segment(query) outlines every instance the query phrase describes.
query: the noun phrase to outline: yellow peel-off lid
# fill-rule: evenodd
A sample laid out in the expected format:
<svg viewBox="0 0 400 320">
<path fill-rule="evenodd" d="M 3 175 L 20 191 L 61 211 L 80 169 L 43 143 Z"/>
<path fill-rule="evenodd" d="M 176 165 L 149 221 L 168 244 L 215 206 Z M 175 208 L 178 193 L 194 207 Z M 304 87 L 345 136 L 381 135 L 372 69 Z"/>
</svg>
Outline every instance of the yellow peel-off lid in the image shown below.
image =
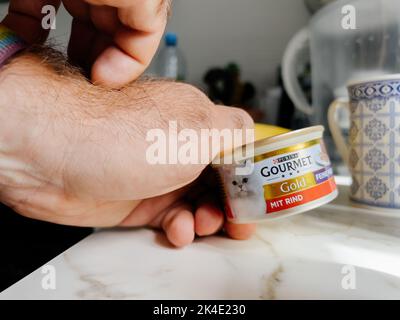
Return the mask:
<svg viewBox="0 0 400 320">
<path fill-rule="evenodd" d="M 264 124 L 255 124 L 255 141 L 261 140 L 267 138 L 286 133 L 291 131 L 287 129 L 281 127 Z"/>
<path fill-rule="evenodd" d="M 255 124 L 255 133 L 254 131 L 255 137 L 254 135 L 255 142 L 264 140 L 265 139 L 281 135 L 290 132 L 290 130 L 281 127 L 264 124 Z M 225 152 L 221 152 L 214 160 L 213 164 L 216 165 L 220 164 L 222 160 L 223 159 L 227 157 L 229 158 L 235 150 L 243 148 L 246 148 L 246 146 L 242 146 L 234 150 L 226 150 Z"/>
</svg>

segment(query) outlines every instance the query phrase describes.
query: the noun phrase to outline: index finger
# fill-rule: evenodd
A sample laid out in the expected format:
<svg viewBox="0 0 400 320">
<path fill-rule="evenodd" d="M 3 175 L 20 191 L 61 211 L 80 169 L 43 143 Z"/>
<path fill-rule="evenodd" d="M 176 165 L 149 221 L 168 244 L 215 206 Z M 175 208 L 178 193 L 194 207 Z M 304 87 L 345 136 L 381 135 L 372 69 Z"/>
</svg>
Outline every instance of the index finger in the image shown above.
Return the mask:
<svg viewBox="0 0 400 320">
<path fill-rule="evenodd" d="M 150 0 L 144 1 L 138 0 L 124 1 L 110 0 L 91 0 L 88 2 L 96 4 L 105 4 L 119 7 L 118 16 L 123 26 L 117 30 L 113 37 L 114 45 L 108 48 L 98 57 L 93 66 L 92 71 L 92 81 L 112 87 L 119 87 L 134 80 L 140 76 L 148 66 L 156 52 L 159 45 L 166 26 L 170 0 Z"/>
<path fill-rule="evenodd" d="M 256 229 L 256 225 L 254 224 L 234 224 L 227 222 L 226 221 L 224 228 L 227 235 L 233 239 L 238 240 L 246 240 L 252 236 L 255 233 Z"/>
<path fill-rule="evenodd" d="M 153 32 L 159 30 L 159 24 L 162 24 L 169 14 L 171 7 L 172 0 L 99 0 L 84 0 L 89 4 L 101 6 L 108 6 L 121 9 L 121 13 L 119 16 L 124 25 L 136 30 L 146 32 Z M 160 18 L 162 19 L 155 19 Z"/>
</svg>

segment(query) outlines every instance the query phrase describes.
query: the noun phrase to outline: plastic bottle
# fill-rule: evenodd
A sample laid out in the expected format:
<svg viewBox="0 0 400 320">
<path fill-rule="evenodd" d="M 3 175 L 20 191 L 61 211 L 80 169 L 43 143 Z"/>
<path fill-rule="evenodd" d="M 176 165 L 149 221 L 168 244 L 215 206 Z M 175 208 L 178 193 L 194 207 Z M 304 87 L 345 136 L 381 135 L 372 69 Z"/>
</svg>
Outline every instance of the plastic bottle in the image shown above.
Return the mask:
<svg viewBox="0 0 400 320">
<path fill-rule="evenodd" d="M 180 81 L 184 81 L 186 78 L 186 64 L 184 56 L 181 51 L 178 47 L 178 36 L 174 33 L 167 33 L 165 37 L 165 46 L 161 50 L 157 58 L 156 71 L 157 75 L 161 77 Z"/>
</svg>

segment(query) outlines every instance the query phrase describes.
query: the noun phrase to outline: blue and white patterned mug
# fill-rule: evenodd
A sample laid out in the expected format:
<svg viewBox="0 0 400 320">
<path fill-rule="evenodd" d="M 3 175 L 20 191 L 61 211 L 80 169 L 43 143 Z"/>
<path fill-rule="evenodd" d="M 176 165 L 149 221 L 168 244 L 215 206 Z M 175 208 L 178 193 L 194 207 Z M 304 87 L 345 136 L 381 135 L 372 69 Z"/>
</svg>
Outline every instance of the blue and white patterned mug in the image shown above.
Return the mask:
<svg viewBox="0 0 400 320">
<path fill-rule="evenodd" d="M 367 80 L 349 84 L 348 88 L 350 101 L 343 99 L 336 100 L 331 106 L 329 112 L 329 123 L 332 134 L 339 151 L 349 168 L 353 179 L 350 196 L 353 201 L 365 205 L 389 209 L 400 209 L 400 74 L 385 76 L 371 80 Z M 339 108 L 348 107 L 350 114 L 351 126 L 347 145 L 336 120 L 336 114 Z"/>
</svg>

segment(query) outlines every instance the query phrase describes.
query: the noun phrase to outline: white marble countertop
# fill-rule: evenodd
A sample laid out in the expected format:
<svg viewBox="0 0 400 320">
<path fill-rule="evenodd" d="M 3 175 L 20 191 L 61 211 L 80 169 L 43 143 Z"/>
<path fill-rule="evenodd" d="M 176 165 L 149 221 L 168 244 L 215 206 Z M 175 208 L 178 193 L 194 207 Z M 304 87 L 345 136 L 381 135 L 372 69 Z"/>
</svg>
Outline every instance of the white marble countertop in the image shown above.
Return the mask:
<svg viewBox="0 0 400 320">
<path fill-rule="evenodd" d="M 218 237 L 197 240 L 193 245 L 183 249 L 172 249 L 161 234 L 150 230 L 108 230 L 100 231 L 88 237 L 48 263 L 56 272 L 56 290 L 46 290 L 41 286 L 44 276 L 42 267 L 0 294 L 0 299 L 371 299 L 400 299 L 400 218 L 367 217 L 355 212 L 347 212 L 315 211 L 260 226 L 257 233 L 251 240 L 241 242 Z"/>
</svg>

